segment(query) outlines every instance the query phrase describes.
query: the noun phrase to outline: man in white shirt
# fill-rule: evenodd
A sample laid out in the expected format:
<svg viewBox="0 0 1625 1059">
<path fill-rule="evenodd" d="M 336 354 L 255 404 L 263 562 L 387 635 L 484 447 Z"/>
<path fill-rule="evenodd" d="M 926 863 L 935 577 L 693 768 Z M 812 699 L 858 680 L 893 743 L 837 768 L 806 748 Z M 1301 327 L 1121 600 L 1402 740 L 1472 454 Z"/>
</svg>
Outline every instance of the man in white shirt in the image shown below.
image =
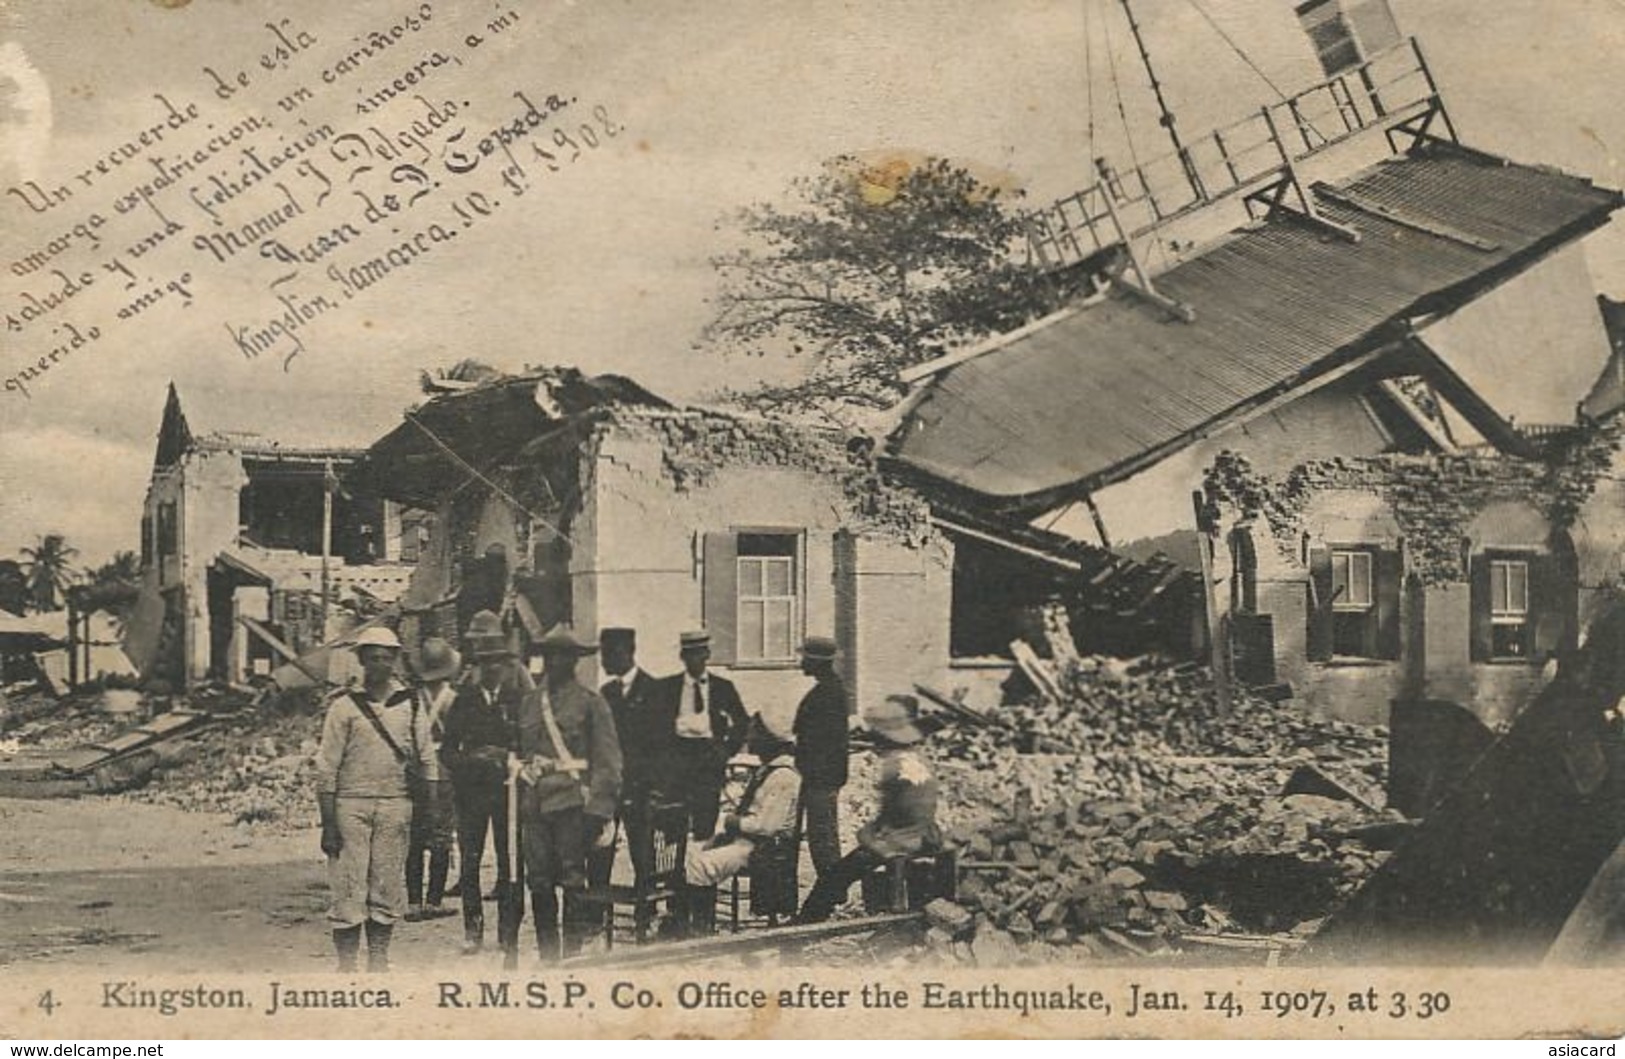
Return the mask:
<svg viewBox="0 0 1625 1059">
<path fill-rule="evenodd" d="M 670 793 L 688 804 L 692 838 L 708 839 L 715 831 L 727 763 L 743 746 L 749 719 L 733 682 L 709 671 L 710 637 L 706 630 L 684 632 L 680 638 L 680 655 L 685 669 L 658 682 L 655 701 L 661 704 L 661 727 L 672 735 L 669 757 Z"/>
</svg>

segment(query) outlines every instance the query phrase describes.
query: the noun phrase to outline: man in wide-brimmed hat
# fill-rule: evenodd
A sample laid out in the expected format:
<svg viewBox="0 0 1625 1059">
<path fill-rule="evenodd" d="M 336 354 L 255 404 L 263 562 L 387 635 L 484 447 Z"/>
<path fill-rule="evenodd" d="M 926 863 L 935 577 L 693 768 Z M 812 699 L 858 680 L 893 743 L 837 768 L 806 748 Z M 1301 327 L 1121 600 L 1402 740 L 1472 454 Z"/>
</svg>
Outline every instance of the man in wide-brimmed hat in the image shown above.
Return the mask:
<svg viewBox="0 0 1625 1059">
<path fill-rule="evenodd" d="M 846 690 L 834 667 L 839 648 L 833 639 L 822 636 L 808 636 L 800 650 L 802 672 L 816 681 L 798 705 L 793 727 L 796 743 L 796 764 L 802 778 L 802 801 L 806 814 L 806 836 L 811 859 L 821 875 L 841 858 L 838 813 L 839 795 L 848 778 L 848 710 Z"/>
<path fill-rule="evenodd" d="M 404 872 L 413 808 L 414 773 L 422 775 L 433 769 L 431 740 L 426 716 L 413 709 L 414 694 L 395 677 L 402 644 L 390 629 L 378 625 L 362 631 L 353 642 L 363 673 L 363 686 L 336 695 L 328 704 L 317 761 L 316 787 L 322 827 L 321 848 L 329 863 L 330 902 L 329 919 L 340 971 L 355 971 L 364 928 L 366 935 L 369 971 L 387 971 L 393 926 L 406 912 Z"/>
<path fill-rule="evenodd" d="M 875 817 L 858 831 L 858 847 L 821 874 L 803 906 L 797 922 L 817 922 L 827 919 L 852 885 L 876 867 L 892 859 L 938 849 L 942 839 L 936 823 L 938 784 L 927 760 L 917 749 L 924 737 L 917 723 L 918 701 L 913 695 L 889 695 L 884 702 L 863 714 L 864 725 L 873 736 L 879 757 L 878 810 Z"/>
<path fill-rule="evenodd" d="M 662 679 L 657 690 L 670 749 L 669 790 L 688 804 L 692 838 L 708 839 L 715 830 L 728 761 L 743 745 L 749 719 L 734 683 L 708 670 L 712 637 L 706 630 L 692 630 L 679 635 L 679 653 L 684 670 Z"/>
<path fill-rule="evenodd" d="M 455 681 L 462 669 L 461 655 L 442 637 L 430 637 L 420 645 L 415 670 L 418 683 L 416 708 L 426 717 L 434 753 L 430 756 L 434 765 L 422 782 L 428 796 L 417 800 L 414 806 L 411 838 L 406 867 L 406 882 L 409 905 L 408 921 L 439 916 L 450 867 L 451 849 L 455 836 L 455 803 L 451 783 L 440 766 L 440 749 L 444 739 L 445 718 L 456 695 Z M 425 857 L 428 861 L 427 901 L 425 905 Z"/>
<path fill-rule="evenodd" d="M 603 698 L 576 681 L 578 659 L 598 649 L 562 627 L 549 633 L 534 645 L 544 662 L 543 682 L 525 695 L 518 714 L 519 808 L 526 880 L 530 889 L 539 955 L 547 963 L 573 951 L 593 928 L 593 913 L 580 898 L 587 885 L 587 851 L 605 838 L 618 805 L 622 760 L 613 716 Z M 561 938 L 559 893 L 563 892 L 563 929 Z"/>
<path fill-rule="evenodd" d="M 488 831 L 492 834 L 498 863 L 498 886 L 510 882 L 506 789 L 508 757 L 515 744 L 515 721 L 523 693 L 515 678 L 514 656 L 498 615 L 488 610 L 473 615 L 465 639 L 478 670 L 477 682 L 461 687 L 446 715 L 441 757 L 451 776 L 455 800 L 460 866 L 459 888 L 464 920 L 464 954 L 477 953 L 485 941 L 480 869 Z"/>
</svg>

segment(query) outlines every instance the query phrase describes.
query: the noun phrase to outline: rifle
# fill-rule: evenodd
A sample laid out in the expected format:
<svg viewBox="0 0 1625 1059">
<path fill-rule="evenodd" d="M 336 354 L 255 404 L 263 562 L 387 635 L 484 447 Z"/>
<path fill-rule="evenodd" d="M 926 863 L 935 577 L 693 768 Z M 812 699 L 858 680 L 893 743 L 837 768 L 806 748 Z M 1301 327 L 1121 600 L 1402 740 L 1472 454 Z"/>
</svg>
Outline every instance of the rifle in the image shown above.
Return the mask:
<svg viewBox="0 0 1625 1059">
<path fill-rule="evenodd" d="M 504 969 L 513 970 L 518 964 L 519 931 L 524 918 L 525 904 L 524 859 L 521 848 L 522 830 L 519 825 L 519 801 L 518 794 L 520 765 L 518 755 L 510 751 L 505 788 L 508 813 L 508 882 L 498 885 L 498 942 L 504 954 Z"/>
</svg>

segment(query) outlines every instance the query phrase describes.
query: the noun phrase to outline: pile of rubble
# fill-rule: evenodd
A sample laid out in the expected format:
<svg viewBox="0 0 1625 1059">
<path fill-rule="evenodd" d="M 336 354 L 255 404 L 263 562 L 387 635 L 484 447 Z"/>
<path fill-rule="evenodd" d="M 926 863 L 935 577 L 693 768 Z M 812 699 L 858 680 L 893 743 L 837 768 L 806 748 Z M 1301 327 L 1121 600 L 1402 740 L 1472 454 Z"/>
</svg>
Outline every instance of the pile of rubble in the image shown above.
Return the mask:
<svg viewBox="0 0 1625 1059">
<path fill-rule="evenodd" d="M 264 825 L 272 831 L 293 830 L 311 825 L 315 815 L 314 775 L 322 718 L 314 715 L 273 715 L 260 711 L 247 711 L 216 724 L 186 742 L 177 754 L 162 764 L 146 785 L 126 795 L 134 800 L 175 806 L 187 810 L 230 814 L 237 823 Z"/>
<path fill-rule="evenodd" d="M 1035 691 L 1028 702 L 1006 705 L 979 725 L 961 716 L 927 743 L 943 790 L 939 819 L 959 853 L 962 880 L 957 903 L 938 902 L 932 910 L 933 940 L 960 954 L 1068 945 L 1102 956 L 1144 955 L 1201 945 L 1280 951 L 1293 947 L 1382 863 L 1404 823 L 1381 808 L 1386 754 L 1386 731 L 1312 718 L 1299 709 L 1238 693 L 1226 709 L 1204 671 L 1149 662 L 1073 658 L 1060 653 L 1054 661 L 1025 660 Z M 852 783 L 863 790 L 869 777 L 859 774 Z"/>
</svg>

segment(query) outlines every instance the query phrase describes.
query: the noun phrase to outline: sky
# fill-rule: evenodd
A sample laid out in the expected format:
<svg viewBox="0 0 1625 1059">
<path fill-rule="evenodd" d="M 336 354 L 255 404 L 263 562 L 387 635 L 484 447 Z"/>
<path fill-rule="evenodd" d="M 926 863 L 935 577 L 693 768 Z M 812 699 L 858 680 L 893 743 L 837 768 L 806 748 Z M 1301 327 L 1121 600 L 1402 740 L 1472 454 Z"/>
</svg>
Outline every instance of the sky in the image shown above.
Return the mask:
<svg viewBox="0 0 1625 1059">
<path fill-rule="evenodd" d="M 1037 206 L 1086 184 L 1095 155 L 1125 163 L 1131 152 L 1147 158 L 1166 149 L 1118 0 L 888 0 L 706 0 L 700 3 L 446 0 L 429 5 L 430 19 L 329 90 L 317 75 L 419 6 L 403 2 L 350 3 L 336 16 L 317 0 L 0 0 L 0 187 L 64 181 L 162 112 L 155 93 L 224 125 L 253 112 L 295 128 L 275 107 L 277 93 L 299 80 L 319 91 L 300 114 L 313 124 L 356 125 L 351 86 L 376 85 L 435 47 L 468 60 L 424 82 L 428 97 L 468 103 L 461 116 L 474 136 L 515 112 L 511 91 L 576 97 L 576 118 L 601 105 L 621 132 L 560 173 L 539 177 L 500 214 L 305 328 L 300 356 L 244 358 L 229 338 L 228 327 L 270 317 L 267 282 L 277 268 L 248 254 L 220 268 L 186 242 L 207 223 L 176 189 L 158 200 L 187 232 L 146 259 L 157 278 L 193 272 L 190 305 L 173 295 L 129 322 L 115 321 L 116 283 L 100 281 L 43 322 L 0 339 L 0 376 L 9 377 L 51 349 L 50 325 L 107 318 L 101 339 L 62 358 L 30 385 L 32 397 L 0 391 L 0 557 L 53 530 L 65 533 L 88 564 L 133 547 L 166 387 L 173 380 L 195 424 L 259 432 L 291 443 L 366 443 L 391 429 L 418 394 L 418 372 L 472 357 L 509 369 L 543 363 L 630 374 L 659 393 L 682 400 L 774 368 L 752 360 L 723 360 L 693 348 L 716 290 L 708 259 L 731 245 L 724 217 L 743 204 L 778 197 L 790 179 L 841 153 L 928 152 L 1008 174 Z M 1625 120 L 1613 89 L 1625 25 L 1622 0 L 1394 0 L 1402 29 L 1421 38 L 1463 140 L 1490 151 L 1563 168 L 1621 188 Z M 1287 0 L 1135 0 L 1135 9 L 1180 127 L 1190 136 L 1253 111 L 1275 95 L 1214 28 L 1215 22 L 1272 83 L 1290 90 L 1316 80 L 1317 66 Z M 98 264 L 147 226 L 109 210 L 113 191 L 132 184 L 118 174 L 43 215 L 0 193 L 4 267 L 95 208 L 107 213 L 105 253 L 64 252 L 54 264 Z M 1597 289 L 1625 295 L 1625 239 L 1610 229 L 1586 244 Z M 264 23 L 284 19 L 316 40 L 269 73 L 256 60 L 276 43 Z M 201 67 L 252 72 L 252 87 L 226 103 L 214 98 Z M 0 308 L 12 314 L 43 280 L 0 266 Z M 471 52 L 462 38 L 506 12 L 519 16 Z M 306 240 L 336 224 L 308 212 L 286 228 Z M 394 101 L 378 120 L 409 113 Z"/>
</svg>

